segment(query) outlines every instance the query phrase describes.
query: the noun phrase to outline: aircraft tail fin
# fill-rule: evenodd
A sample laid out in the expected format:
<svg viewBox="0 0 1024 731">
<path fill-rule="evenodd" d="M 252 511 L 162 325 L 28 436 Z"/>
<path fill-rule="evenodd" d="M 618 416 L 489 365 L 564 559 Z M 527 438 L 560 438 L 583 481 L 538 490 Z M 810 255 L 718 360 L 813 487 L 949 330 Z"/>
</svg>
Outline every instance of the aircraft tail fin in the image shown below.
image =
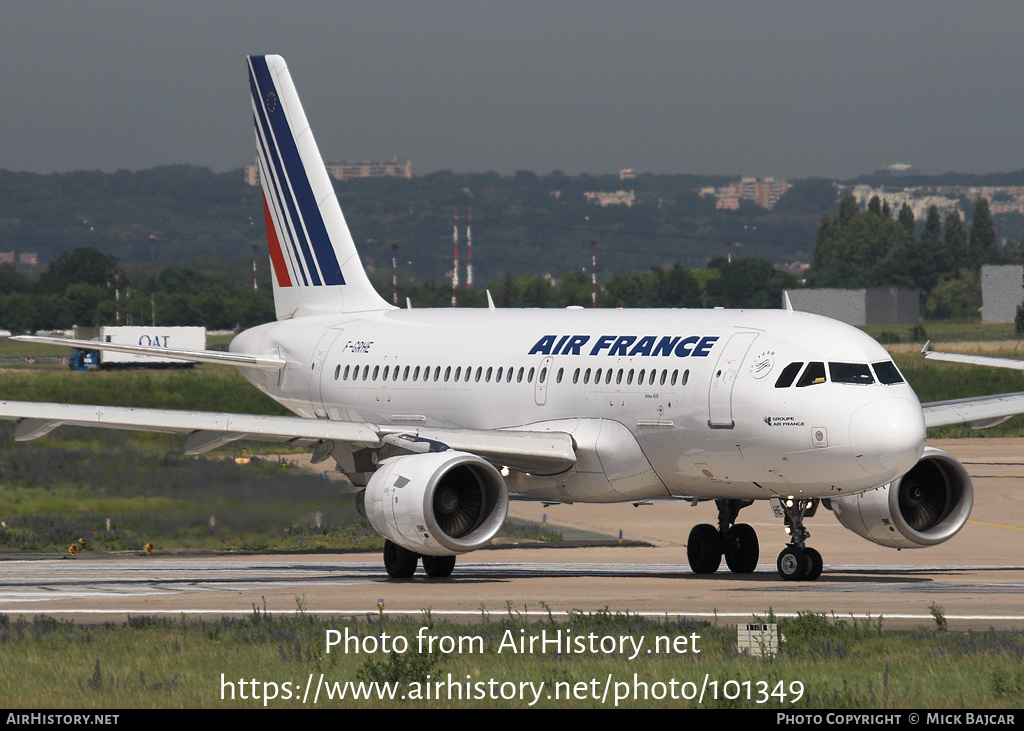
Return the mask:
<svg viewBox="0 0 1024 731">
<path fill-rule="evenodd" d="M 365 273 L 284 59 L 275 55 L 247 57 L 256 141 L 273 280 L 276 313 L 278 320 L 301 316 L 387 309 L 392 307 L 376 293 Z"/>
</svg>

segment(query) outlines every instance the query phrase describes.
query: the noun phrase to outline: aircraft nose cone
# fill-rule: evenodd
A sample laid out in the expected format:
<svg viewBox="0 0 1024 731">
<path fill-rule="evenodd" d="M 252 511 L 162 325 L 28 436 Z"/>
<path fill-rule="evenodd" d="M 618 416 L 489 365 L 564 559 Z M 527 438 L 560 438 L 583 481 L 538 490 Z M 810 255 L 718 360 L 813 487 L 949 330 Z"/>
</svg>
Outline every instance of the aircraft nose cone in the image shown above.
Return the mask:
<svg viewBox="0 0 1024 731">
<path fill-rule="evenodd" d="M 862 407 L 852 414 L 850 424 L 850 442 L 859 463 L 867 472 L 880 480 L 879 484 L 883 484 L 909 471 L 919 460 L 925 445 L 925 428 L 923 412 L 917 402 L 908 399 L 891 397 L 876 400 Z"/>
</svg>

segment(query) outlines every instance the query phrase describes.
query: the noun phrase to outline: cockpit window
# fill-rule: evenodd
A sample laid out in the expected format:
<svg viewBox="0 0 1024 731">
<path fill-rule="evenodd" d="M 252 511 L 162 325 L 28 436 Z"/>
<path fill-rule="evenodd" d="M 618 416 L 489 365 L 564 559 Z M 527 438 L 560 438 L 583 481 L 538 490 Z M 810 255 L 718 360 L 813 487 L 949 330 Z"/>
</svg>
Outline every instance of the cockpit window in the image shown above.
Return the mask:
<svg viewBox="0 0 1024 731">
<path fill-rule="evenodd" d="M 800 370 L 803 365 L 803 362 L 793 362 L 785 367 L 779 377 L 775 385 L 775 388 L 787 388 L 791 386 Z"/>
<path fill-rule="evenodd" d="M 874 379 L 867 364 L 861 363 L 843 363 L 829 362 L 829 368 L 830 380 L 834 383 L 857 384 L 865 385 L 874 383 Z"/>
<path fill-rule="evenodd" d="M 904 382 L 905 381 L 892 361 L 885 361 L 872 364 L 874 370 L 879 382 L 886 385 L 890 385 Z"/>
<path fill-rule="evenodd" d="M 826 377 L 825 366 L 823 362 L 810 362 L 807 366 L 797 383 L 797 387 L 804 387 L 826 382 Z"/>
</svg>

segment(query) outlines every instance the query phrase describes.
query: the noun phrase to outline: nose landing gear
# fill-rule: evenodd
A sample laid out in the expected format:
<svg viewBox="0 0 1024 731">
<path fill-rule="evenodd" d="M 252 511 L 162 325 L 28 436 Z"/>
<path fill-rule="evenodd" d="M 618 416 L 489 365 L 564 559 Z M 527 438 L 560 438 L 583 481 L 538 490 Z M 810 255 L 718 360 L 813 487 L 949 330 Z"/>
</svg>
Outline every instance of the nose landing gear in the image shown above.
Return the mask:
<svg viewBox="0 0 1024 731">
<path fill-rule="evenodd" d="M 814 515 L 819 502 L 818 498 L 802 499 L 788 497 L 783 499 L 772 499 L 772 505 L 777 513 L 781 510 L 784 516 L 786 528 L 791 537 L 789 545 L 780 552 L 777 561 L 777 570 L 782 579 L 790 581 L 813 581 L 820 577 L 823 567 L 823 561 L 819 552 L 813 548 L 805 546 L 805 540 L 811 536 L 803 524 L 803 519 Z"/>
</svg>

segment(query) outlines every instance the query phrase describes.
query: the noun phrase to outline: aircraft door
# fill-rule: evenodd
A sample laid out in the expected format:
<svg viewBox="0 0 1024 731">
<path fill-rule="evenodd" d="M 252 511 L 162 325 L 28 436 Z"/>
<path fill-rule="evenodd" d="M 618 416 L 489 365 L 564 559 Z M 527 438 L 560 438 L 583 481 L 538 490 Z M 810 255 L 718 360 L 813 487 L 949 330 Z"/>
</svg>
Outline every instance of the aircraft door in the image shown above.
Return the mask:
<svg viewBox="0 0 1024 731">
<path fill-rule="evenodd" d="M 708 426 L 713 429 L 730 429 L 735 426 L 732 407 L 732 398 L 735 382 L 745 356 L 758 333 L 745 331 L 733 334 L 723 350 L 713 372 L 709 390 L 709 413 Z"/>
<path fill-rule="evenodd" d="M 535 401 L 536 405 L 541 406 L 545 405 L 549 383 L 552 377 L 551 370 L 552 357 L 545 357 L 542 361 L 538 369 L 535 390 Z"/>
<path fill-rule="evenodd" d="M 323 403 L 321 381 L 326 357 L 336 339 L 340 336 L 343 330 L 342 328 L 330 328 L 322 335 L 312 353 L 309 371 L 308 391 L 310 403 L 317 418 L 327 418 L 327 412 Z"/>
</svg>

